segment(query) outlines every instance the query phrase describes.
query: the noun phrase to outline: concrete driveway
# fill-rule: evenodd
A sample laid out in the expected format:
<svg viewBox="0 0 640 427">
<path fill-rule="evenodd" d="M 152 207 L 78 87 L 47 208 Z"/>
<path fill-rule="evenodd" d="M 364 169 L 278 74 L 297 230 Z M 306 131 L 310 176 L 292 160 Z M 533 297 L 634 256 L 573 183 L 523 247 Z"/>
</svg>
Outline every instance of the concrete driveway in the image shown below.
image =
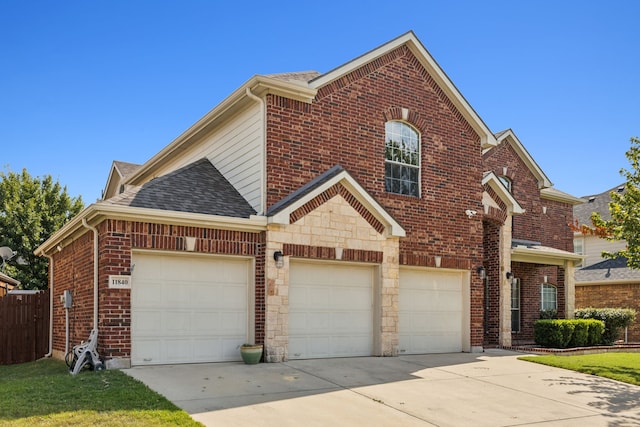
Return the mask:
<svg viewBox="0 0 640 427">
<path fill-rule="evenodd" d="M 137 367 L 124 371 L 166 397 L 206 426 L 538 426 L 640 426 L 640 387 L 578 373 L 517 360 L 521 354 L 500 350 L 489 350 L 484 353 L 468 353 L 404 356 L 393 358 L 360 358 L 303 360 L 274 364 L 245 365 L 240 363 L 226 363 Z"/>
</svg>

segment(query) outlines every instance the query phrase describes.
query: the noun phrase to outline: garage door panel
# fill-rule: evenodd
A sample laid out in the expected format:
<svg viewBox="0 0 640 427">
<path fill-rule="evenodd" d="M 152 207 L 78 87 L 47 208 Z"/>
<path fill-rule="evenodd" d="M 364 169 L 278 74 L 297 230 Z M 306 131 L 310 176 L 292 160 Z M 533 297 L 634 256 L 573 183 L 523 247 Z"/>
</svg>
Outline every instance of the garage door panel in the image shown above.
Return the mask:
<svg viewBox="0 0 640 427">
<path fill-rule="evenodd" d="M 246 323 L 247 318 L 245 313 L 233 312 L 225 312 L 221 313 L 218 313 L 219 322 L 215 322 L 210 325 L 216 325 L 215 331 L 221 336 L 234 335 L 238 333 L 236 332 L 240 329 L 246 330 Z"/>
<path fill-rule="evenodd" d="M 462 351 L 463 327 L 463 273 L 459 272 L 448 272 L 419 269 L 400 269 L 399 314 L 399 349 L 401 354 L 412 354 Z"/>
<path fill-rule="evenodd" d="M 162 321 L 162 316 L 160 312 L 150 311 L 136 310 L 132 315 L 133 319 L 132 319 L 136 326 L 136 330 L 145 335 L 154 335 L 158 330 L 158 326 Z"/>
<path fill-rule="evenodd" d="M 295 312 L 289 315 L 289 334 L 303 334 L 306 330 L 311 334 L 326 333 L 326 331 L 330 326 L 330 313 L 324 312 L 315 312 L 299 313 Z"/>
<path fill-rule="evenodd" d="M 246 341 L 247 329 L 249 260 L 208 257 L 192 258 L 145 254 L 134 254 L 135 267 L 132 282 L 132 365 L 175 363 L 190 363 L 240 360 L 238 347 Z"/>
<path fill-rule="evenodd" d="M 305 358 L 361 356 L 371 355 L 373 344 L 373 268 L 369 266 L 347 265 L 319 263 L 292 262 L 290 273 L 289 300 L 289 358 Z"/>
</svg>

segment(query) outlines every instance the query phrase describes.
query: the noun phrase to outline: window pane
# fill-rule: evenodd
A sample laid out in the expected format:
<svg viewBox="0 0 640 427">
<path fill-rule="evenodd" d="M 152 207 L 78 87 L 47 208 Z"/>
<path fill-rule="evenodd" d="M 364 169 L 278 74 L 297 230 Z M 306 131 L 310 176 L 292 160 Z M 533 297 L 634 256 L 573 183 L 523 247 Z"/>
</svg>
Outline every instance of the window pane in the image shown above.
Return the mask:
<svg viewBox="0 0 640 427">
<path fill-rule="evenodd" d="M 541 287 L 541 310 L 557 310 L 557 289 L 554 285 L 544 284 Z"/>
<path fill-rule="evenodd" d="M 419 134 L 410 126 L 402 122 L 396 121 L 390 121 L 385 124 L 386 137 L 385 138 L 385 157 L 387 161 L 385 168 L 385 189 L 389 192 L 411 195 L 419 197 L 419 167 L 420 163 L 419 159 Z"/>
<path fill-rule="evenodd" d="M 400 191 L 400 181 L 397 179 L 392 179 L 391 192 L 399 194 L 401 194 Z"/>
<path fill-rule="evenodd" d="M 520 332 L 520 279 L 514 278 L 511 284 L 511 328 L 512 332 Z"/>
</svg>

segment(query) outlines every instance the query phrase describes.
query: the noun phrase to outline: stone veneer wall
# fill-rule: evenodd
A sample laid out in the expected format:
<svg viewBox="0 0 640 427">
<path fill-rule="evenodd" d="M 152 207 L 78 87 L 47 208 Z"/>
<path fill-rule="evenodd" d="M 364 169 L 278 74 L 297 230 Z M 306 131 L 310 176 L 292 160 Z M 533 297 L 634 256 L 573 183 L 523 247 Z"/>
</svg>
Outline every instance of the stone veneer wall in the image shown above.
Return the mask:
<svg viewBox="0 0 640 427">
<path fill-rule="evenodd" d="M 268 363 L 288 360 L 289 267 L 291 258 L 312 258 L 330 260 L 337 262 L 379 260 L 378 254 L 382 254 L 378 282 L 380 309 L 376 316 L 378 320 L 377 337 L 374 337 L 376 355 L 392 356 L 397 354 L 398 338 L 398 330 L 399 242 L 398 238 L 389 238 L 375 230 L 341 195 L 337 195 L 328 201 L 310 212 L 290 225 L 269 224 L 267 232 L 266 293 L 265 359 Z M 284 252 L 285 260 L 283 268 L 276 268 L 272 253 L 286 249 L 295 250 L 294 254 Z M 344 249 L 342 260 L 336 260 L 336 248 Z"/>
</svg>

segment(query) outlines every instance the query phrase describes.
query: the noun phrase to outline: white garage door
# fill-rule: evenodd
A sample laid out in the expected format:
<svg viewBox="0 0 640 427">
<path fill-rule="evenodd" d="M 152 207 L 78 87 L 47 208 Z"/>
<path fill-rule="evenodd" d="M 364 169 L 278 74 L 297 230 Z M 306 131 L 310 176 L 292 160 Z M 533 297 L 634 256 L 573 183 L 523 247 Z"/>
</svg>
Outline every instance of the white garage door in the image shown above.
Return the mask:
<svg viewBox="0 0 640 427">
<path fill-rule="evenodd" d="M 373 348 L 373 284 L 374 270 L 371 266 L 340 265 L 328 263 L 308 263 L 292 261 L 290 271 L 289 304 L 289 359 L 362 356 L 371 356 Z"/>
<path fill-rule="evenodd" d="M 210 362 L 240 360 L 238 346 L 247 340 L 248 289 L 249 260 L 209 257 L 193 257 L 147 254 L 133 254 L 133 264 L 131 300 L 132 308 L 132 365 Z"/>
<path fill-rule="evenodd" d="M 399 354 L 413 354 L 455 352 L 463 351 L 463 342 L 465 327 L 464 323 L 468 318 L 464 309 L 465 305 L 464 301 L 463 284 L 464 273 L 458 272 L 439 271 L 401 268 L 400 273 L 399 306 Z"/>
</svg>

